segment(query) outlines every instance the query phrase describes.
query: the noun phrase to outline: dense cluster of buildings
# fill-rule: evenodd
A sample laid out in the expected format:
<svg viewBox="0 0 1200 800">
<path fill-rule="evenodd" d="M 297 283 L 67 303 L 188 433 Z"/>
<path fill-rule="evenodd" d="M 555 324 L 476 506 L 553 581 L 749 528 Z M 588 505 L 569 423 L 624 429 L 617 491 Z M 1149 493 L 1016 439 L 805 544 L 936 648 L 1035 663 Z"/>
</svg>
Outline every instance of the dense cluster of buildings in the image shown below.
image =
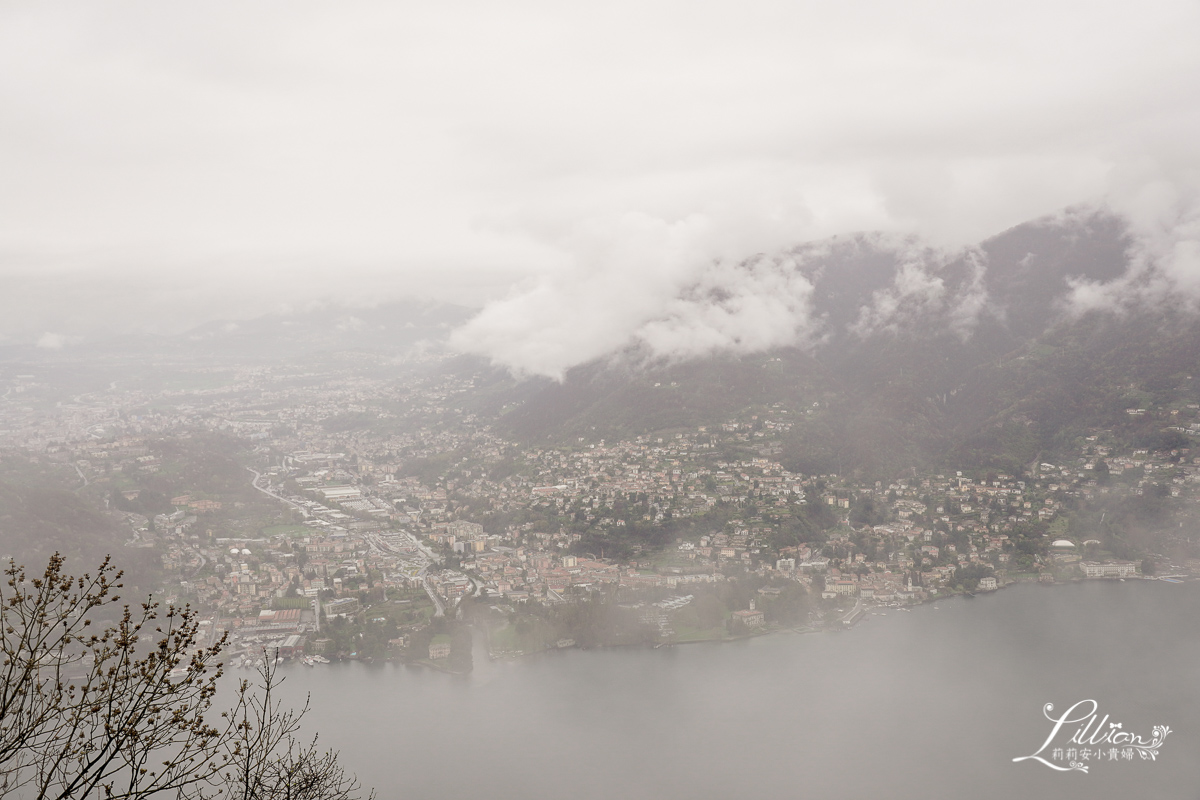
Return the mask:
<svg viewBox="0 0 1200 800">
<path fill-rule="evenodd" d="M 1130 577 L 1136 566 L 1104 557 L 1099 541 L 1068 534 L 1063 511 L 1089 499 L 1151 492 L 1195 503 L 1200 459 L 1186 448 L 1156 452 L 1125 447 L 1103 431 L 1081 439 L 1075 452 L 1037 463 L 1020 476 L 958 471 L 867 482 L 836 474 L 809 475 L 789 470 L 780 459 L 780 439 L 818 409 L 757 408 L 721 424 L 615 441 L 577 441 L 562 447 L 526 447 L 498 436 L 487 422 L 462 409 L 474 378 L 367 378 L 350 368 L 326 376 L 247 367 L 228 371 L 220 388 L 150 391 L 117 389 L 48 402 L 23 403 L 45 387 L 28 375 L 0 407 L 0 444 L 75 473 L 83 485 L 101 485 L 135 504 L 141 478 L 181 474 L 164 442 L 217 432 L 243 442 L 245 475 L 255 502 L 219 494 L 204 485 L 175 485 L 168 513 L 155 515 L 109 507 L 130 528 L 130 544 L 159 550 L 172 597 L 186 597 L 252 635 L 311 633 L 321 616 L 345 615 L 351 603 L 322 609 L 318 604 L 422 591 L 441 615 L 467 595 L 503 597 L 510 603 L 564 603 L 603 586 L 678 588 L 725 579 L 733 570 L 798 582 L 827 598 L 853 597 L 876 603 L 908 603 L 954 583 L 959 570 L 972 570 L 982 590 L 1021 576 L 1035 579 L 1073 569 L 1088 577 Z M 631 532 L 671 529 L 666 547 L 644 548 Z M 1174 410 L 1181 431 L 1200 430 L 1195 404 Z M 1031 531 L 1044 541 L 1029 547 Z"/>
</svg>

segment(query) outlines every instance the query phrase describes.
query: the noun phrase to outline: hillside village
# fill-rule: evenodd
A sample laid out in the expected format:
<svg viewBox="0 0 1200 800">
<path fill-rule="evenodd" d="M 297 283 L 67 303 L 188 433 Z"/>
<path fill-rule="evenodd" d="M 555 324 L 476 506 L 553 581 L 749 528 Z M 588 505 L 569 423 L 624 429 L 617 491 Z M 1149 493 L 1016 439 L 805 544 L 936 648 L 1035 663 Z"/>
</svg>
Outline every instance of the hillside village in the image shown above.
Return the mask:
<svg viewBox="0 0 1200 800">
<path fill-rule="evenodd" d="M 1158 421 L 1162 436 L 1149 446 L 1136 446 L 1118 431 L 1097 430 L 1012 474 L 971 467 L 873 481 L 850 475 L 792 473 L 780 462 L 781 444 L 790 431 L 825 412 L 822 404 L 755 407 L 719 423 L 611 441 L 582 439 L 555 446 L 528 446 L 499 437 L 489 419 L 468 410 L 476 379 L 431 372 L 384 378 L 356 363 L 319 373 L 265 366 L 189 371 L 209 388 L 110 389 L 63 398 L 35 374 L 18 376 L 0 404 L 0 448 L 69 480 L 127 532 L 126 546 L 157 553 L 163 599 L 201 607 L 213 632 L 230 631 L 240 647 L 272 643 L 293 657 L 392 657 L 469 669 L 471 643 L 464 624 L 486 633 L 492 655 L 516 655 L 550 647 L 636 641 L 659 644 L 725 638 L 778 629 L 813 630 L 849 625 L 880 607 L 900 607 L 953 593 L 988 591 L 1012 582 L 1150 576 L 1174 580 L 1200 569 L 1194 541 L 1200 456 L 1189 439 L 1200 432 L 1200 405 L 1193 401 L 1126 410 L 1129 419 Z M 1121 516 L 1158 521 L 1155 537 L 1113 523 Z M 602 620 L 589 608 L 602 605 L 613 612 Z"/>
</svg>

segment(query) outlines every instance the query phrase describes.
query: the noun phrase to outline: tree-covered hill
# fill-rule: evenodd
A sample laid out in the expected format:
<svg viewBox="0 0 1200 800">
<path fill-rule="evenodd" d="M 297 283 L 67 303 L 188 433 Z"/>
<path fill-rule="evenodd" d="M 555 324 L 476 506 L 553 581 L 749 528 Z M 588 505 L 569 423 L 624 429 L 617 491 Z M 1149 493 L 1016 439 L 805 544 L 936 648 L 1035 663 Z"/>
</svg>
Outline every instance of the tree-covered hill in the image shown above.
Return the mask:
<svg viewBox="0 0 1200 800">
<path fill-rule="evenodd" d="M 1171 420 L 1125 414 L 1126 408 L 1195 396 L 1188 375 L 1200 374 L 1200 327 L 1193 316 L 1148 310 L 1138 314 L 1095 312 L 1077 318 L 1066 310 L 1073 282 L 1112 280 L 1125 269 L 1129 242 L 1122 222 L 1102 214 L 1079 214 L 1032 222 L 1009 230 L 949 260 L 884 237 L 860 236 L 797 248 L 787 254 L 814 284 L 814 315 L 824 326 L 819 344 L 805 349 L 790 347 L 747 356 L 720 355 L 678 363 L 656 361 L 633 349 L 571 369 L 561 383 L 539 378 L 522 381 L 474 362 L 457 367 L 485 372 L 473 410 L 494 413 L 500 432 L 528 443 L 622 437 L 717 423 L 774 404 L 803 415 L 784 446 L 783 461 L 798 471 L 894 474 L 911 466 L 987 464 L 1012 468 L 1092 427 L 1114 428 L 1141 437 L 1157 435 Z M 931 300 L 902 291 L 900 274 L 919 261 Z M 881 307 L 892 313 L 883 323 L 871 316 Z M 974 308 L 973 317 L 963 323 L 964 307 Z"/>
</svg>

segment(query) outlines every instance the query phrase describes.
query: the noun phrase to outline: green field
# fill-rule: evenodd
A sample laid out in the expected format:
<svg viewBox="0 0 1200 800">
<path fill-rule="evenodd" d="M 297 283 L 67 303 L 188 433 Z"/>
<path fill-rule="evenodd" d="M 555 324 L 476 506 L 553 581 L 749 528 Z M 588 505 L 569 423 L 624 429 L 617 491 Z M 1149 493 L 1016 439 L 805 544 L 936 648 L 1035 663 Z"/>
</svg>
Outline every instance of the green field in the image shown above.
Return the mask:
<svg viewBox="0 0 1200 800">
<path fill-rule="evenodd" d="M 492 630 L 490 634 L 490 649 L 494 652 L 506 651 L 510 652 L 521 651 L 527 653 L 535 652 L 546 649 L 550 646 L 545 641 L 548 632 L 540 626 L 531 629 L 522 634 L 518 632 L 516 626 L 508 624 L 500 628 Z"/>
<path fill-rule="evenodd" d="M 719 640 L 725 638 L 725 630 L 721 628 L 714 628 L 704 629 L 687 626 L 675 626 L 676 633 L 670 640 L 677 643 L 687 642 Z"/>
<path fill-rule="evenodd" d="M 289 524 L 277 524 L 269 526 L 263 528 L 261 532 L 262 536 L 267 537 L 282 535 L 296 537 L 312 536 L 313 530 L 303 525 Z"/>
</svg>

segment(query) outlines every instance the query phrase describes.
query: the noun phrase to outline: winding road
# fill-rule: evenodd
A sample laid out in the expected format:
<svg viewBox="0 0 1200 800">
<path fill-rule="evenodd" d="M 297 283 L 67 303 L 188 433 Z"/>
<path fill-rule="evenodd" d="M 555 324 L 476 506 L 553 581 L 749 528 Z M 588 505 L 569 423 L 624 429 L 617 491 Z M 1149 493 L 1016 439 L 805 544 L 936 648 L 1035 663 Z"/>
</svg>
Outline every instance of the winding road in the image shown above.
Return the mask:
<svg viewBox="0 0 1200 800">
<path fill-rule="evenodd" d="M 262 477 L 261 473 L 249 467 L 245 468 L 253 474 L 252 484 L 253 488 L 271 497 L 292 507 L 301 512 L 303 516 L 308 517 L 308 511 L 298 504 L 259 485 L 259 481 Z"/>
</svg>

